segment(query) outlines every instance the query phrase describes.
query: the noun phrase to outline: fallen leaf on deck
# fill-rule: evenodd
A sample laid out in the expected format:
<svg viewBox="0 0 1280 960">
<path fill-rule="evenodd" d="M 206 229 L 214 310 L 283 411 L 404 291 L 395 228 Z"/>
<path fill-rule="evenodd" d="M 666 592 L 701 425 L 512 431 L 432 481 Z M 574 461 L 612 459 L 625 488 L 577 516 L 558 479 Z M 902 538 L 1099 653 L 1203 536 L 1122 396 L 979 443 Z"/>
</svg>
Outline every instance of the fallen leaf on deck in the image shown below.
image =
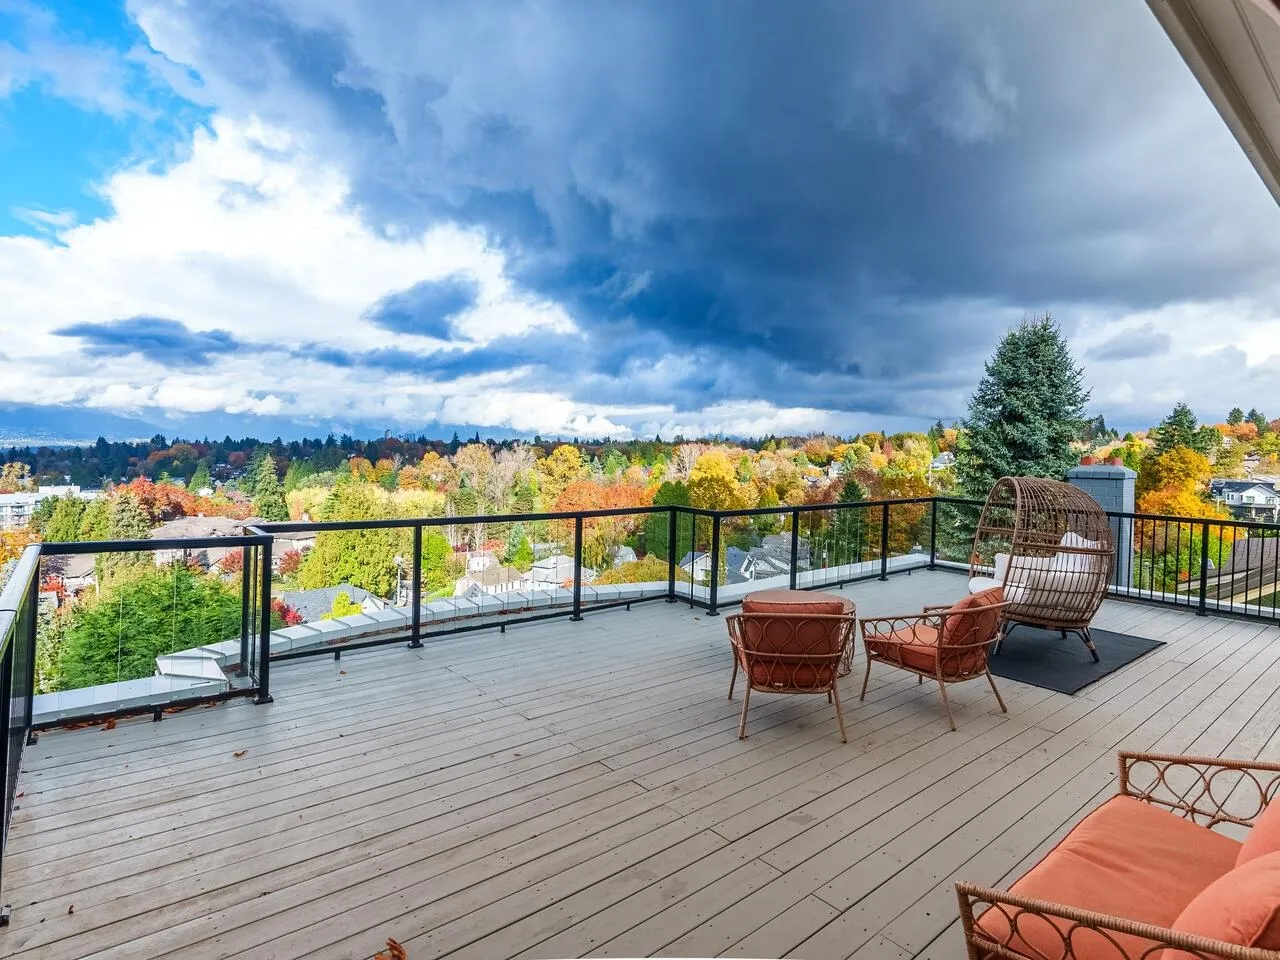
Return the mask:
<svg viewBox="0 0 1280 960">
<path fill-rule="evenodd" d="M 104 724 L 102 729 L 105 731 L 114 729 L 117 724 L 116 718 L 109 718 Z"/>
<path fill-rule="evenodd" d="M 246 754 L 247 750 L 241 750 L 233 753 L 233 757 L 238 759 L 238 758 L 242 757 Z"/>
<path fill-rule="evenodd" d="M 69 915 L 73 914 L 74 910 L 74 905 L 70 905 L 68 908 L 67 913 Z"/>
<path fill-rule="evenodd" d="M 340 677 L 342 675 L 346 675 L 347 672 L 344 670 L 340 670 L 339 673 Z"/>
<path fill-rule="evenodd" d="M 407 960 L 408 956 L 407 952 L 401 944 L 393 938 L 388 938 L 387 942 L 387 947 L 393 960 Z"/>
</svg>

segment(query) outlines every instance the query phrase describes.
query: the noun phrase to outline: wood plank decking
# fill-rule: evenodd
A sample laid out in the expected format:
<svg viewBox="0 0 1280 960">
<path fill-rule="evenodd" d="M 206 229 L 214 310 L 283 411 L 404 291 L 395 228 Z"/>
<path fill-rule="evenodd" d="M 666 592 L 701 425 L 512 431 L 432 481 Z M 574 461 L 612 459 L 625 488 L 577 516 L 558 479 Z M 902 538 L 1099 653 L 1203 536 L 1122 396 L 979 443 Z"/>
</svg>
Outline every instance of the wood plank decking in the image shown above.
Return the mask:
<svg viewBox="0 0 1280 960">
<path fill-rule="evenodd" d="M 650 955 L 831 958 L 962 957 L 952 884 L 959 877 L 997 885 L 1016 875 L 1113 788 L 1117 747 L 1276 759 L 1280 754 L 1280 632 L 1272 626 L 1108 601 L 1096 625 L 1168 641 L 1167 645 L 1073 697 L 1001 680 L 1010 713 L 1004 716 L 981 681 L 951 688 L 960 732 L 950 733 L 935 689 L 887 669 L 874 672 L 866 704 L 857 702 L 862 656 L 843 686 L 851 742 L 842 744 L 824 697 L 755 697 L 746 743 L 735 738 L 740 699 L 725 701 L 731 663 L 722 619 L 662 603 L 433 642 L 419 652 L 398 648 L 284 665 L 273 670 L 274 705 L 238 703 L 102 729 L 49 732 L 28 753 L 4 871 L 13 924 L 0 934 L 0 955 L 23 957 L 368 957 L 395 936 L 413 960 Z M 867 616 L 958 597 L 965 581 L 954 574 L 921 572 L 846 588 Z"/>
</svg>

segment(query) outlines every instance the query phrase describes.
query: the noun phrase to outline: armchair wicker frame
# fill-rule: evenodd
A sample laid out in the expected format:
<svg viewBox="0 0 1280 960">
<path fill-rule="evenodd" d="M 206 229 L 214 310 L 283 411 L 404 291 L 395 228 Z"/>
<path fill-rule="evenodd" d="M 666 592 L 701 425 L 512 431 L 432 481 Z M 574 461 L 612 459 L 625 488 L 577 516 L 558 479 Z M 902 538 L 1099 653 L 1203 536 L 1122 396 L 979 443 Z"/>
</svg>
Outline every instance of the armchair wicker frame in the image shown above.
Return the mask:
<svg viewBox="0 0 1280 960">
<path fill-rule="evenodd" d="M 860 621 L 867 663 L 860 698 L 865 699 L 873 661 L 887 664 L 917 675 L 919 684 L 927 677 L 938 684 L 943 705 L 952 730 L 957 730 L 946 686 L 985 676 L 1002 711 L 1008 711 L 989 669 L 988 654 L 1001 637 L 998 631 L 975 642 L 956 644 L 942 642 L 949 618 L 973 617 L 979 613 L 973 608 L 956 613 L 950 605 L 930 605 L 920 613 L 867 618 Z M 982 607 L 981 612 L 1002 615 L 1009 605 L 1007 601 Z"/>
<path fill-rule="evenodd" d="M 962 930 L 970 960 L 997 956 L 1016 960 L 1073 960 L 1077 955 L 1073 942 L 1076 935 L 1090 935 L 1111 941 L 1117 960 L 1154 960 L 1166 947 L 1209 960 L 1280 960 L 1280 951 L 1239 946 L 1121 917 L 1104 914 L 961 882 L 956 884 Z M 1119 793 L 1160 807 L 1212 829 L 1226 823 L 1250 827 L 1265 807 L 1280 794 L 1280 763 L 1130 752 L 1119 753 Z M 1034 923 L 1047 927 L 1055 922 L 1063 937 L 1060 955 L 1030 957 L 1011 946 L 1021 924 Z M 994 941 L 976 922 L 985 910 L 1001 910 L 1010 932 L 1004 943 Z M 1137 956 L 1123 950 L 1114 935 L 1127 934 L 1152 941 L 1152 945 Z"/>
<path fill-rule="evenodd" d="M 848 657 L 856 629 L 856 614 L 778 614 L 753 612 L 730 615 L 726 620 L 734 655 L 734 666 L 728 696 L 731 701 L 740 667 L 745 675 L 746 687 L 739 725 L 739 739 L 746 739 L 746 726 L 751 691 L 794 694 L 826 693 L 835 710 L 842 741 L 848 742 L 838 686 L 842 662 Z"/>
<path fill-rule="evenodd" d="M 1016 624 L 1025 624 L 1078 635 L 1095 661 L 1099 659 L 1088 628 L 1106 594 L 1115 562 L 1111 521 L 1095 499 L 1069 483 L 1042 477 L 1003 477 L 993 487 L 982 509 L 970 557 L 970 576 L 1003 585 L 1005 598 L 1011 601 L 1001 633 L 1002 640 Z M 996 557 L 1002 555 L 1008 560 L 1003 569 Z"/>
</svg>

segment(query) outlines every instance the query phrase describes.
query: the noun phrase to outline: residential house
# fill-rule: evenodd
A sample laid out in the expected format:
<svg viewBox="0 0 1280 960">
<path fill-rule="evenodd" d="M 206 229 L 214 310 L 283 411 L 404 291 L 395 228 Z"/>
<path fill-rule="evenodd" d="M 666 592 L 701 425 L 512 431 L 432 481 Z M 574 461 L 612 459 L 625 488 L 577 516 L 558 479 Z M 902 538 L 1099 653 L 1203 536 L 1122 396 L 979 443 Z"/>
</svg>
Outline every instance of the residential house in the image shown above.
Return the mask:
<svg viewBox="0 0 1280 960">
<path fill-rule="evenodd" d="M 1240 604 L 1261 602 L 1265 606 L 1271 606 L 1268 598 L 1280 591 L 1280 540 L 1272 537 L 1239 537 L 1232 545 L 1230 554 L 1221 567 L 1213 568 L 1212 557 L 1206 581 L 1206 597 L 1211 600 Z M 1193 578 L 1184 585 L 1187 590 L 1199 590 L 1199 579 Z"/>
<path fill-rule="evenodd" d="M 1256 479 L 1238 480 L 1216 478 L 1210 481 L 1210 495 L 1217 502 L 1226 506 L 1233 517 L 1243 520 L 1262 520 L 1274 522 L 1280 517 L 1280 495 L 1275 486 L 1267 484 Z"/>
<path fill-rule="evenodd" d="M 694 583 L 705 583 L 709 580 L 711 565 L 710 553 L 698 551 L 689 551 L 678 562 L 679 568 L 689 575 Z"/>
<path fill-rule="evenodd" d="M 466 572 L 471 573 L 477 573 L 500 564 L 500 560 L 493 551 L 487 550 L 467 552 L 466 557 Z"/>
<path fill-rule="evenodd" d="M 538 560 L 534 563 L 531 572 L 531 584 L 535 587 L 549 588 L 572 582 L 574 578 L 574 559 L 557 553 Z"/>
<path fill-rule="evenodd" d="M 360 604 L 362 612 L 371 612 L 384 609 L 387 605 L 385 601 L 362 588 L 345 583 L 334 586 L 304 590 L 284 591 L 278 595 L 285 605 L 298 611 L 305 623 L 321 620 L 332 611 L 334 602 L 339 593 L 345 593 L 351 601 Z"/>
<path fill-rule="evenodd" d="M 930 463 L 930 471 L 947 469 L 954 466 L 955 462 L 955 455 L 950 451 L 943 451 L 936 456 Z"/>
<path fill-rule="evenodd" d="M 532 582 L 532 576 L 512 567 L 496 563 L 475 571 L 469 571 L 455 583 L 454 597 L 469 597 L 483 594 L 501 595 L 529 588 Z"/>
</svg>

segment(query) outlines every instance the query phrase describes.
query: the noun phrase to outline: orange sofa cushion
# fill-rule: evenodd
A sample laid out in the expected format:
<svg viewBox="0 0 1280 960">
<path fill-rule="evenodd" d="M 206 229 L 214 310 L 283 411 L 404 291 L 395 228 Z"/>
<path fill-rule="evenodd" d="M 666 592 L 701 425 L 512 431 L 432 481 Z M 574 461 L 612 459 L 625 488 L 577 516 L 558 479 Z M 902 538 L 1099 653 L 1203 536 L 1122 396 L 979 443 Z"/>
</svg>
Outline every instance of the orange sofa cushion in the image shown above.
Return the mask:
<svg viewBox="0 0 1280 960">
<path fill-rule="evenodd" d="M 1280 797 L 1267 805 L 1256 819 L 1244 841 L 1237 860 L 1237 866 L 1257 857 L 1280 851 Z"/>
<path fill-rule="evenodd" d="M 1132 797 L 1116 796 L 1082 820 L 1056 847 L 1009 889 L 1015 894 L 1169 928 L 1183 911 L 1205 888 L 1232 869 L 1241 845 L 1236 841 Z M 1063 955 L 1062 936 L 1074 926 L 1068 921 L 1049 921 L 1023 916 L 1011 941 L 1012 948 L 1029 956 L 1059 957 Z M 1120 955 L 1113 944 L 1100 935 L 1081 928 L 1071 936 L 1077 960 L 1117 960 Z M 986 910 L 976 925 L 999 944 L 1010 937 L 1009 921 L 997 908 Z M 1139 957 L 1153 945 L 1149 940 L 1125 934 L 1109 933 L 1130 957 Z"/>
<path fill-rule="evenodd" d="M 1252 858 L 1211 883 L 1185 907 L 1172 925 L 1175 930 L 1241 946 L 1280 950 L 1280 851 Z M 1167 948 L 1162 955 L 1162 960 L 1194 960 L 1194 954 Z"/>
<path fill-rule="evenodd" d="M 774 654 L 798 655 L 809 654 L 819 655 L 839 652 L 842 640 L 841 622 L 833 619 L 813 619 L 814 614 L 827 617 L 853 614 L 855 605 L 847 598 L 825 593 L 773 589 L 747 594 L 742 603 L 743 625 L 749 663 L 742 664 L 756 688 L 825 690 L 834 682 L 838 668 L 838 662 L 808 664 L 769 655 Z"/>
</svg>

